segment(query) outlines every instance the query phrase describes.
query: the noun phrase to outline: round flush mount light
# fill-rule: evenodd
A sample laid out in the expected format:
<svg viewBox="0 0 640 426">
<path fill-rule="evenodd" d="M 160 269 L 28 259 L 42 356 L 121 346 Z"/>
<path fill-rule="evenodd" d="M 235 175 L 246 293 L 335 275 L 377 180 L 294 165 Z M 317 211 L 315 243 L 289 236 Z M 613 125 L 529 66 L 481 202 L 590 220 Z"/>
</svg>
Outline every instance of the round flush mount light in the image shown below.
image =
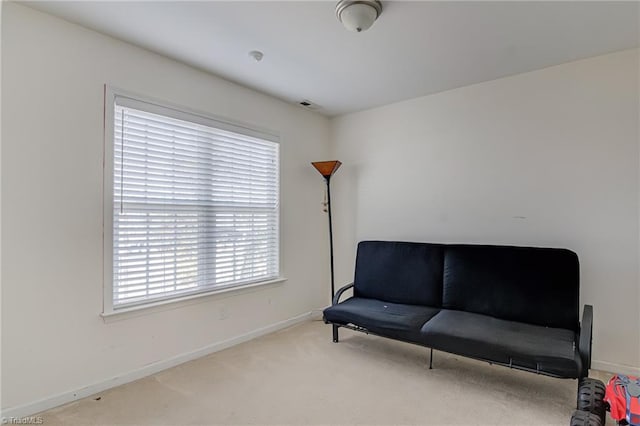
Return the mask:
<svg viewBox="0 0 640 426">
<path fill-rule="evenodd" d="M 336 6 L 336 15 L 338 19 L 344 26 L 348 30 L 356 32 L 361 32 L 370 28 L 382 12 L 382 5 L 380 1 L 376 0 L 340 0 Z"/>
</svg>

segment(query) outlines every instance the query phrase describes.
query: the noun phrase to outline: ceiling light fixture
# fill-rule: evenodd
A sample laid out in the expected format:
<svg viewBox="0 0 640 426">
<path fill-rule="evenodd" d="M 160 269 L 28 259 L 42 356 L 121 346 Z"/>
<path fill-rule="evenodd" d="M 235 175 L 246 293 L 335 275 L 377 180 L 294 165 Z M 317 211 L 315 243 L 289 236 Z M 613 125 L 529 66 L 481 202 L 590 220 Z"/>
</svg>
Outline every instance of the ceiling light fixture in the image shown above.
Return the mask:
<svg viewBox="0 0 640 426">
<path fill-rule="evenodd" d="M 382 12 L 382 5 L 380 1 L 376 0 L 340 0 L 336 6 L 336 15 L 338 19 L 344 26 L 348 30 L 356 32 L 361 32 L 366 30 L 372 26 L 372 25 Z"/>
</svg>

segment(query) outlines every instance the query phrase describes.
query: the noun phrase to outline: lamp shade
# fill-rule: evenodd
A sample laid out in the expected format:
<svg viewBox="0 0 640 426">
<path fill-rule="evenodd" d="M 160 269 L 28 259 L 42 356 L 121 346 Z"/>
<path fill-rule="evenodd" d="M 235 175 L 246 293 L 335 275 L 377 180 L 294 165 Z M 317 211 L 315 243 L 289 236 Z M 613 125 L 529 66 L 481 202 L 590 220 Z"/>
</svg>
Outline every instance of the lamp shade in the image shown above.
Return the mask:
<svg viewBox="0 0 640 426">
<path fill-rule="evenodd" d="M 335 160 L 329 161 L 313 162 L 311 163 L 318 171 L 323 177 L 328 178 L 332 176 L 342 164 L 340 161 Z"/>
<path fill-rule="evenodd" d="M 336 15 L 345 28 L 351 31 L 358 32 L 364 31 L 371 27 L 382 11 L 382 6 L 380 2 L 376 0 L 341 0 L 336 7 Z"/>
</svg>

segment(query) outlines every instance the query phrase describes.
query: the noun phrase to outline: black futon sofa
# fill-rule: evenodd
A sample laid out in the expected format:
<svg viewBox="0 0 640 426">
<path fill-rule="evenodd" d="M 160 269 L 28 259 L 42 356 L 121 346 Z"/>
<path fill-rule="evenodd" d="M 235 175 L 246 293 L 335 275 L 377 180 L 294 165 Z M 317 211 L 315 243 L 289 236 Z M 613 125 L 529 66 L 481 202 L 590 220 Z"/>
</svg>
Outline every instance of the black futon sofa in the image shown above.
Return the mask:
<svg viewBox="0 0 640 426">
<path fill-rule="evenodd" d="M 581 324 L 579 320 L 579 265 L 576 253 L 565 249 L 373 241 L 363 241 L 358 244 L 354 283 L 341 288 L 335 295 L 332 305 L 324 310 L 324 321 L 333 325 L 333 340 L 338 343 L 338 328 L 343 327 L 417 344 L 430 348 L 550 376 L 564 378 L 587 378 L 591 362 L 592 306 L 585 305 Z M 352 286 L 354 296 L 340 302 L 341 295 Z"/>
</svg>

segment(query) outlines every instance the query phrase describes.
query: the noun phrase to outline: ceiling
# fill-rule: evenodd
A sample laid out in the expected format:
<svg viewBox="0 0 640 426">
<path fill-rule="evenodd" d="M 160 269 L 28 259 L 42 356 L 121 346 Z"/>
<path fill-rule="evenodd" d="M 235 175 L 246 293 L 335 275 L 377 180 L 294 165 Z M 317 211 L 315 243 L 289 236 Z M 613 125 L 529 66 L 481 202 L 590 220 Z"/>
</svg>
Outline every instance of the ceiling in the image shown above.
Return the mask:
<svg viewBox="0 0 640 426">
<path fill-rule="evenodd" d="M 27 5 L 159 53 L 233 81 L 293 103 L 306 99 L 318 105 L 320 113 L 331 116 L 352 112 L 592 56 L 639 46 L 639 2 L 457 2 L 383 1 L 383 13 L 370 30 L 362 33 L 347 32 L 336 19 L 334 11 L 336 1 L 245 1 L 173 2 L 169 1 L 139 2 L 31 2 Z M 258 63 L 247 54 L 253 50 L 263 51 L 264 59 Z"/>
</svg>

